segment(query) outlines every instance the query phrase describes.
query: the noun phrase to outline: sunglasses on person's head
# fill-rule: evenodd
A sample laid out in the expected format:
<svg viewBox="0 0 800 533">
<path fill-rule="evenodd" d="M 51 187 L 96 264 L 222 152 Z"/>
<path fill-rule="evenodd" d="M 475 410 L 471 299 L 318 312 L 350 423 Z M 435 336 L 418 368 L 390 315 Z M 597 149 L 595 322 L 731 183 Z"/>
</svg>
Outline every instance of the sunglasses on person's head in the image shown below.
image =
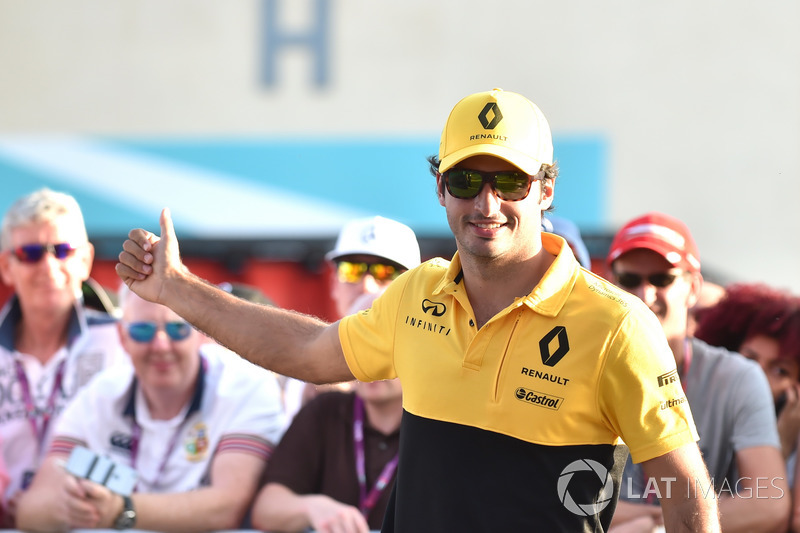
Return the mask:
<svg viewBox="0 0 800 533">
<path fill-rule="evenodd" d="M 18 260 L 25 263 L 36 263 L 40 261 L 47 252 L 52 253 L 58 260 L 64 260 L 73 254 L 76 249 L 76 247 L 69 243 L 57 243 L 55 244 L 29 244 L 20 246 L 14 249 L 13 253 Z"/>
<path fill-rule="evenodd" d="M 139 321 L 135 322 L 124 323 L 129 335 L 134 341 L 142 343 L 148 343 L 153 340 L 157 332 L 162 326 L 152 321 Z M 187 322 L 183 321 L 171 321 L 164 324 L 163 328 L 170 339 L 174 341 L 180 341 L 186 339 L 190 334 L 192 330 L 192 326 Z"/>
<path fill-rule="evenodd" d="M 628 272 L 615 272 L 615 276 L 620 286 L 626 289 L 634 289 L 640 287 L 645 280 L 650 284 L 657 288 L 664 288 L 670 286 L 680 274 L 666 272 L 654 273 L 647 276 Z"/>
<path fill-rule="evenodd" d="M 360 282 L 366 274 L 370 274 L 376 281 L 388 281 L 393 280 L 399 276 L 403 271 L 391 265 L 380 263 L 374 263 L 339 261 L 337 264 L 337 275 L 340 282 L 353 283 Z"/>
<path fill-rule="evenodd" d="M 446 187 L 451 196 L 460 199 L 471 199 L 477 196 L 485 183 L 488 183 L 499 198 L 508 201 L 517 201 L 525 199 L 528 195 L 533 181 L 537 179 L 537 175 L 532 176 L 519 171 L 507 171 L 487 172 L 465 169 L 450 169 L 442 173 Z"/>
</svg>

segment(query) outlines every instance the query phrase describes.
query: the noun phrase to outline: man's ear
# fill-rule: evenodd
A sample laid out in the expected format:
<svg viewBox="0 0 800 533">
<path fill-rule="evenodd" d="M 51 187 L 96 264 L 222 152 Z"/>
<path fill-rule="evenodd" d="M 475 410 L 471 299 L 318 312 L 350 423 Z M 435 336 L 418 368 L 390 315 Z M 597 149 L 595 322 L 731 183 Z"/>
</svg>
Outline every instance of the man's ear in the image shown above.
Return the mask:
<svg viewBox="0 0 800 533">
<path fill-rule="evenodd" d="M 437 195 L 439 202 L 441 206 L 445 206 L 445 186 L 444 179 L 441 174 L 437 173 L 436 176 L 436 181 Z"/>
<path fill-rule="evenodd" d="M 7 250 L 0 253 L 0 276 L 4 284 L 8 286 L 13 286 L 13 281 L 10 270 L 10 256 L 11 252 Z"/>
<path fill-rule="evenodd" d="M 542 210 L 545 210 L 551 207 L 554 197 L 554 178 L 546 178 L 541 181 L 540 190 L 541 190 L 540 199 L 540 205 Z"/>
<path fill-rule="evenodd" d="M 687 308 L 690 309 L 696 305 L 699 300 L 701 294 L 703 282 L 703 278 L 701 272 L 697 272 L 693 273 L 690 273 L 691 277 L 691 288 L 689 293 L 687 297 Z"/>
</svg>

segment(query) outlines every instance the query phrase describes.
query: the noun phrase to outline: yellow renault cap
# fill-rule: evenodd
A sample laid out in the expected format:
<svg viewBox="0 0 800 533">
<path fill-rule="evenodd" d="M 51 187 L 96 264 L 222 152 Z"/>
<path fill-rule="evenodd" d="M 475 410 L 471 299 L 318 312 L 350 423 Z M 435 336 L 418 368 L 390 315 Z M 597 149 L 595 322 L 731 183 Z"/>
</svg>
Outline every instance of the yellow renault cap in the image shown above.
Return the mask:
<svg viewBox="0 0 800 533">
<path fill-rule="evenodd" d="M 440 172 L 444 172 L 466 158 L 476 155 L 490 155 L 498 157 L 514 165 L 531 176 L 537 174 L 543 164 L 553 164 L 553 148 L 550 127 L 541 110 L 532 102 L 520 94 L 496 88 L 491 91 L 473 94 L 464 98 L 455 105 L 448 118 L 443 131 L 439 147 Z"/>
</svg>

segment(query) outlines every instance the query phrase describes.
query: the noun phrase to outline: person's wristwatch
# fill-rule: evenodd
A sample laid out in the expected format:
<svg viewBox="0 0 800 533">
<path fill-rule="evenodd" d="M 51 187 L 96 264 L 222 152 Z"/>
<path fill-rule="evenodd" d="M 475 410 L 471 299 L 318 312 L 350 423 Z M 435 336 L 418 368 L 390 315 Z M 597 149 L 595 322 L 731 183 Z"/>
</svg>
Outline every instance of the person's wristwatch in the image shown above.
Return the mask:
<svg viewBox="0 0 800 533">
<path fill-rule="evenodd" d="M 114 529 L 121 530 L 130 529 L 134 527 L 136 522 L 136 512 L 134 509 L 132 499 L 128 496 L 122 496 L 124 505 L 121 513 L 117 517 L 114 522 Z"/>
</svg>

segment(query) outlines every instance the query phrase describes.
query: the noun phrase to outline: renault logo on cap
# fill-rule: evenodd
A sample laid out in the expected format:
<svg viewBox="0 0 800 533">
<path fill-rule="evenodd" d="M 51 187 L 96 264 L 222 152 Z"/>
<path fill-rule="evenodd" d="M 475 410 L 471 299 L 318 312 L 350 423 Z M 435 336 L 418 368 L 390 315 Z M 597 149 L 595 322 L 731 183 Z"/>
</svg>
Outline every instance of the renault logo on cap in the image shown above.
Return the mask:
<svg viewBox="0 0 800 533">
<path fill-rule="evenodd" d="M 480 122 L 484 129 L 490 130 L 495 128 L 503 118 L 503 116 L 496 102 L 488 102 L 478 116 Z"/>
</svg>

